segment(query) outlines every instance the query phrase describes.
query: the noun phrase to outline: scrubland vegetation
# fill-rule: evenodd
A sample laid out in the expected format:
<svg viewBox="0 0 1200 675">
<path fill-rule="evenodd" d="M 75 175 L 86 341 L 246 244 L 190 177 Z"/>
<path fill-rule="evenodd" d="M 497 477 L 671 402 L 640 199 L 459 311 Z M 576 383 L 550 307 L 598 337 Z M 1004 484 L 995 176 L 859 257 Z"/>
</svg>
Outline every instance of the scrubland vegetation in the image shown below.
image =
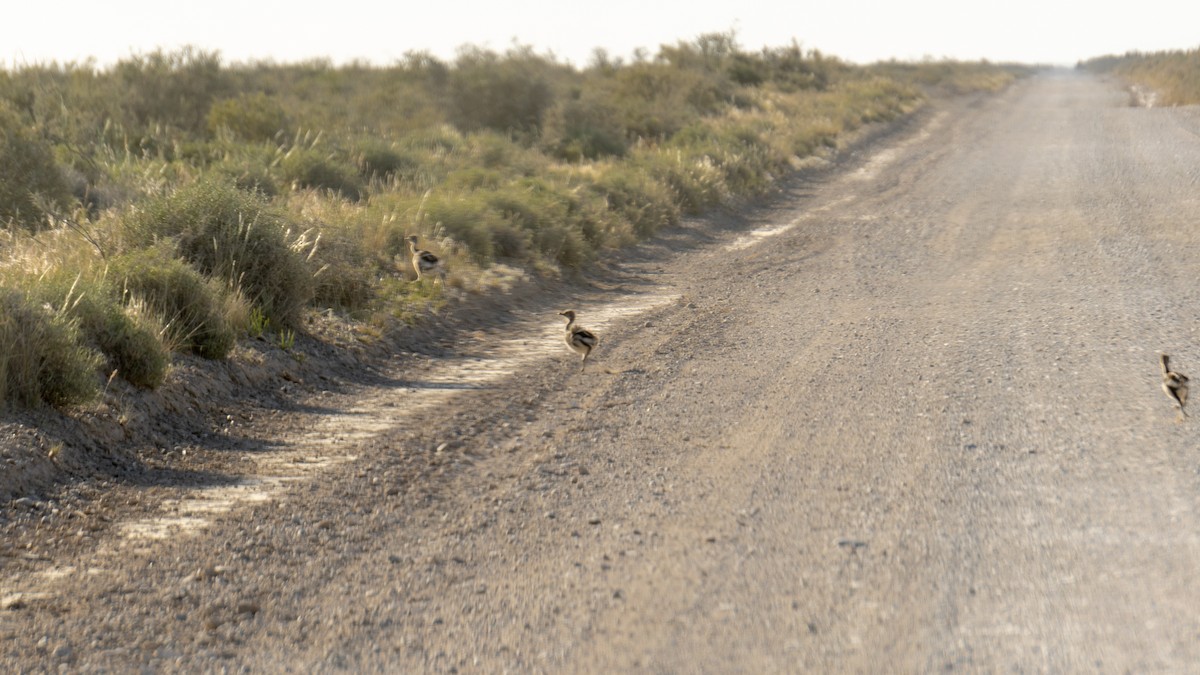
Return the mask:
<svg viewBox="0 0 1200 675">
<path fill-rule="evenodd" d="M 1121 56 L 1112 55 L 1095 58 L 1079 63 L 1078 67 L 1092 72 L 1113 74 L 1132 84 L 1147 88 L 1156 94 L 1156 102 L 1160 105 L 1187 105 L 1200 103 L 1200 49 L 1182 51 L 1169 51 L 1149 53 L 1131 52 Z"/>
<path fill-rule="evenodd" d="M 763 193 L 804 158 L 827 152 L 851 131 L 909 113 L 931 93 L 998 89 L 1015 77 L 1013 69 L 984 64 L 937 63 L 854 66 L 797 45 L 744 52 L 730 35 L 716 34 L 661 48 L 657 55 L 622 63 L 599 52 L 586 68 L 575 68 L 520 47 L 501 53 L 465 48 L 452 64 L 414 53 L 392 67 L 332 66 L 328 62 L 224 64 L 217 54 L 194 49 L 135 56 L 104 70 L 85 64 L 32 65 L 0 72 L 0 316 L 0 403 L 66 405 L 92 400 L 113 377 L 150 389 L 164 382 L 174 352 L 224 359 L 242 337 L 267 331 L 303 331 L 307 311 L 329 311 L 379 332 L 392 320 L 444 300 L 442 289 L 411 283 L 404 235 L 413 234 L 450 262 L 450 286 L 471 294 L 513 273 L 556 275 L 584 268 L 603 250 L 632 244 L 681 218 Z"/>
</svg>

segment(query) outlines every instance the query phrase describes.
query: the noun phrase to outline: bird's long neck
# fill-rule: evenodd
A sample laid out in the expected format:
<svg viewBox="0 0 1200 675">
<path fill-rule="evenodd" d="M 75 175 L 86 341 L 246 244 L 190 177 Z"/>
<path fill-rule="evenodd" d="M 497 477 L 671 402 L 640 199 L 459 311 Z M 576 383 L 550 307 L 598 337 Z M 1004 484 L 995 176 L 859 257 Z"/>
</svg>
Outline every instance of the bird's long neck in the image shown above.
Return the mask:
<svg viewBox="0 0 1200 675">
<path fill-rule="evenodd" d="M 417 251 L 418 251 L 416 242 L 410 240 L 409 242 L 410 246 L 410 252 L 412 255 L 416 255 Z"/>
<path fill-rule="evenodd" d="M 1160 354 L 1160 362 L 1163 374 L 1166 375 L 1169 371 L 1169 356 L 1166 354 Z"/>
<path fill-rule="evenodd" d="M 571 332 L 573 325 L 575 321 L 575 317 L 571 316 L 567 316 L 567 323 L 565 329 L 567 332 Z"/>
</svg>

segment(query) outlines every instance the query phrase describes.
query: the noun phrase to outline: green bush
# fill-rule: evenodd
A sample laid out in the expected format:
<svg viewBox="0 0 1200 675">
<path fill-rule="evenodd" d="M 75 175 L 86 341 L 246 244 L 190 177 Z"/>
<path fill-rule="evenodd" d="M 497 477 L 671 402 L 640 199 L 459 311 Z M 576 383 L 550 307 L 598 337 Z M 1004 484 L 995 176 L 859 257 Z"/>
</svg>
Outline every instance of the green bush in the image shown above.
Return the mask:
<svg viewBox="0 0 1200 675">
<path fill-rule="evenodd" d="M 698 214 L 721 203 L 727 195 L 721 170 L 707 154 L 695 154 L 678 149 L 665 149 L 640 153 L 637 159 L 640 168 L 648 172 L 649 176 L 665 185 L 673 196 L 673 201 L 684 213 Z"/>
<path fill-rule="evenodd" d="M 404 173 L 410 172 L 418 167 L 418 160 L 407 153 L 402 153 L 391 146 L 377 141 L 365 141 L 360 143 L 357 150 L 355 163 L 358 169 L 359 174 L 365 178 L 391 178 Z"/>
<path fill-rule="evenodd" d="M 127 227 L 134 241 L 147 246 L 164 237 L 175 241 L 177 254 L 202 272 L 220 280 L 229 288 L 239 289 L 254 304 L 260 307 L 276 326 L 295 327 L 299 325 L 302 311 L 313 296 L 313 280 L 300 254 L 290 248 L 288 224 L 282 214 L 257 195 L 237 189 L 231 182 L 218 178 L 206 178 L 166 196 L 152 200 L 127 220 Z"/>
<path fill-rule="evenodd" d="M 521 248 L 519 244 L 525 237 L 491 210 L 483 197 L 477 193 L 462 195 L 448 196 L 443 193 L 434 193 L 425 204 L 425 220 L 440 228 L 450 237 L 464 245 L 481 265 L 488 263 L 497 255 L 497 242 L 505 243 L 513 248 L 501 248 L 498 255 L 509 256 L 517 254 Z"/>
<path fill-rule="evenodd" d="M 87 402 L 95 397 L 99 390 L 97 370 L 101 362 L 101 356 L 81 343 L 77 322 L 16 290 L 0 288 L 0 404 L 35 406 L 45 403 L 62 406 Z"/>
<path fill-rule="evenodd" d="M 100 299 L 89 300 L 85 299 L 82 304 L 91 306 L 82 311 L 78 310 L 81 316 L 81 327 L 108 359 L 110 368 L 116 370 L 119 376 L 136 386 L 149 389 L 157 388 L 165 379 L 170 363 L 170 349 L 164 341 L 165 329 L 157 315 L 135 301 L 122 307 Z"/>
<path fill-rule="evenodd" d="M 553 111 L 547 125 L 546 144 L 554 155 L 567 161 L 575 162 L 585 159 L 592 160 L 607 156 L 619 157 L 625 154 L 627 147 L 624 128 L 621 123 L 619 110 L 596 95 L 567 101 Z"/>
<path fill-rule="evenodd" d="M 740 53 L 733 56 L 732 60 L 726 68 L 727 73 L 731 80 L 741 85 L 750 86 L 758 86 L 768 79 L 770 73 L 768 64 L 749 55 Z"/>
<path fill-rule="evenodd" d="M 356 201 L 362 197 L 362 186 L 355 172 L 347 165 L 326 154 L 313 149 L 294 148 L 286 154 L 280 165 L 284 178 L 297 187 L 329 190 L 349 199 Z"/>
<path fill-rule="evenodd" d="M 227 93 L 232 85 L 228 71 L 222 70 L 218 53 L 186 47 L 172 53 L 160 50 L 119 61 L 112 72 L 123 87 L 122 106 L 128 113 L 130 125 L 140 129 L 147 129 L 157 123 L 171 126 L 190 132 L 199 132 L 204 129 L 208 112 L 213 102 Z"/>
<path fill-rule="evenodd" d="M 1114 73 L 1129 83 L 1150 89 L 1156 95 L 1158 105 L 1188 105 L 1200 103 L 1200 49 L 1189 49 L 1147 53 L 1129 52 L 1121 56 L 1109 55 L 1080 62 L 1076 67 L 1099 73 Z M 983 75 L 994 75 L 985 71 Z"/>
<path fill-rule="evenodd" d="M 161 322 L 138 307 L 131 308 L 123 300 L 121 290 L 107 277 L 86 276 L 64 268 L 59 268 L 43 276 L 33 291 L 34 297 L 75 321 L 79 327 L 81 338 L 105 356 L 109 372 L 116 370 L 119 376 L 134 385 L 145 388 L 155 388 L 164 380 L 170 361 L 170 351 L 162 339 L 163 327 Z"/>
<path fill-rule="evenodd" d="M 457 190 L 465 191 L 488 190 L 496 190 L 511 178 L 500 171 L 479 166 L 472 166 L 456 170 L 447 175 L 444 181 L 445 188 L 452 191 Z"/>
<path fill-rule="evenodd" d="M 50 147 L 26 131 L 15 114 L 0 105 L 0 223 L 11 221 L 30 229 L 38 229 L 46 217 L 37 202 L 39 197 L 51 204 L 61 207 L 69 203 L 71 198 L 70 187 L 55 161 Z"/>
<path fill-rule="evenodd" d="M 581 232 L 576 229 L 560 224 L 556 224 L 533 230 L 533 241 L 538 251 L 551 261 L 566 268 L 578 269 L 591 259 L 594 253 L 587 244 Z"/>
<path fill-rule="evenodd" d="M 217 283 L 204 278 L 197 270 L 158 247 L 154 247 L 125 254 L 112 261 L 109 273 L 118 285 L 127 304 L 143 303 L 148 310 L 160 317 L 175 348 L 211 359 L 223 359 L 236 344 L 236 331 L 229 320 L 224 301 L 225 290 Z"/>
<path fill-rule="evenodd" d="M 822 148 L 835 147 L 840 130 L 839 126 L 833 121 L 826 118 L 816 118 L 797 125 L 788 136 L 790 150 L 793 155 L 804 158 L 812 155 Z"/>
<path fill-rule="evenodd" d="M 225 178 L 226 182 L 231 182 L 239 189 L 269 198 L 280 195 L 278 170 L 277 165 L 283 155 L 281 149 L 272 143 L 246 143 L 223 139 L 210 143 L 221 153 L 205 166 L 204 173 L 214 173 Z"/>
<path fill-rule="evenodd" d="M 593 251 L 584 235 L 584 228 L 596 225 L 584 217 L 581 204 L 570 191 L 541 178 L 531 178 L 517 181 L 486 195 L 487 205 L 507 222 L 528 232 L 524 240 L 530 243 L 535 251 L 548 260 L 567 267 L 577 268 L 590 258 Z M 598 240 L 597 232 L 591 231 L 592 240 Z"/>
<path fill-rule="evenodd" d="M 625 167 L 612 167 L 597 178 L 591 187 L 604 198 L 608 208 L 631 225 L 635 234 L 640 237 L 650 236 L 663 227 L 674 225 L 678 222 L 680 213 L 669 189 L 661 182 L 655 180 L 643 172 L 629 170 Z"/>
<path fill-rule="evenodd" d="M 325 229 L 310 264 L 314 269 L 314 295 L 313 302 L 319 306 L 353 311 L 367 307 L 374 298 L 377 274 L 373 265 L 358 243 L 344 233 Z M 399 254 L 407 261 L 407 244 L 402 245 L 397 241 L 392 255 Z"/>
<path fill-rule="evenodd" d="M 224 130 L 245 141 L 252 142 L 272 141 L 287 125 L 286 115 L 281 105 L 273 99 L 260 92 L 250 94 L 241 94 L 235 98 L 224 99 L 216 102 L 211 106 L 207 116 L 207 127 L 210 133 L 215 135 Z"/>
<path fill-rule="evenodd" d="M 609 91 L 606 95 L 612 99 L 622 114 L 627 136 L 657 139 L 666 139 L 701 117 L 715 115 L 728 108 L 734 91 L 730 82 L 717 73 L 678 67 L 662 63 L 639 63 L 617 71 L 606 87 Z"/>
<path fill-rule="evenodd" d="M 229 159 L 216 164 L 214 169 L 232 181 L 237 188 L 244 191 L 255 193 L 268 198 L 277 196 L 279 191 L 273 178 L 267 167 L 249 160 L 241 160 Z"/>
<path fill-rule="evenodd" d="M 448 78 L 448 89 L 451 120 L 457 127 L 466 131 L 489 129 L 497 131 L 535 134 L 541 129 L 545 114 L 554 101 L 554 91 L 551 82 L 552 73 L 561 68 L 526 49 L 512 50 L 503 58 L 493 52 L 479 49 L 467 49 L 461 53 Z"/>
<path fill-rule="evenodd" d="M 808 89 L 823 90 L 849 70 L 850 66 L 835 58 L 827 57 L 817 50 L 804 51 L 797 42 L 793 41 L 788 47 L 763 50 L 763 60 L 769 67 L 771 81 L 784 92 L 792 92 Z"/>
</svg>

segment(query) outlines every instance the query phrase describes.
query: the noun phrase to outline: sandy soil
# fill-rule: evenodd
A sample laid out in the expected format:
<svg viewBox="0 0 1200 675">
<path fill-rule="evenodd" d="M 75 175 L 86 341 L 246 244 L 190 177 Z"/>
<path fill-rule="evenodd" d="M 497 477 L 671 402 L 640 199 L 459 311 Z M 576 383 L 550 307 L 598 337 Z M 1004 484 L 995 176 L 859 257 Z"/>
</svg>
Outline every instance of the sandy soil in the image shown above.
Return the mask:
<svg viewBox="0 0 1200 675">
<path fill-rule="evenodd" d="M 1168 350 L 1184 373 L 1200 369 L 1196 322 L 1200 153 L 1200 110 L 1128 107 L 1128 94 L 1087 76 L 1055 72 L 1023 82 L 997 97 L 941 104 L 831 169 L 796 178 L 772 202 L 666 233 L 570 292 L 519 292 L 491 310 L 413 333 L 407 348 L 373 369 L 374 355 L 344 356 L 335 376 L 311 365 L 325 356 L 316 344 L 273 393 L 242 396 L 221 418 L 183 408 L 166 416 L 195 436 L 155 453 L 139 447 L 122 454 L 97 432 L 93 452 L 45 460 L 87 478 L 111 461 L 113 481 L 79 480 L 9 504 L 0 563 L 0 669 L 7 671 L 536 672 L 1186 671 L 1200 660 L 1200 471 L 1193 421 L 1179 425 L 1158 384 L 1156 353 Z M 258 392 L 291 356 L 261 344 L 208 386 Z M 561 341 L 559 310 L 571 305 L 603 341 L 585 372 Z M 43 434 L 32 418 L 9 434 Z"/>
</svg>

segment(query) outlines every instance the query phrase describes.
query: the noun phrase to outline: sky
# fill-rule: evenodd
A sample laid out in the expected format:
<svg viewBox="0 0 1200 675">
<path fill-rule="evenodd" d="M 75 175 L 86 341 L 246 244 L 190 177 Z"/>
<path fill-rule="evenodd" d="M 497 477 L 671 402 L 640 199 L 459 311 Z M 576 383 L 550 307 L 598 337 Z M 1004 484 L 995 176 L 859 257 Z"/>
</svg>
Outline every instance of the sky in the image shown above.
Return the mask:
<svg viewBox="0 0 1200 675">
<path fill-rule="evenodd" d="M 1132 51 L 1200 48 L 1200 0 L 1087 0 L 904 0 L 694 0 L 689 2 L 653 0 L 324 0 L 181 0 L 28 0 L 6 6 L 0 26 L 0 66 L 9 67 L 48 62 L 83 62 L 89 58 L 102 68 L 128 56 L 190 45 L 219 53 L 227 64 L 266 60 L 286 63 L 324 57 L 339 65 L 356 59 L 389 66 L 409 52 L 424 51 L 450 62 L 463 44 L 504 51 L 516 43 L 581 67 L 587 65 L 596 47 L 628 61 L 639 47 L 652 57 L 661 45 L 690 40 L 704 33 L 732 31 L 743 50 L 787 46 L 794 42 L 849 61 L 865 64 L 877 60 L 964 59 L 1071 65 L 1083 58 Z"/>
</svg>

